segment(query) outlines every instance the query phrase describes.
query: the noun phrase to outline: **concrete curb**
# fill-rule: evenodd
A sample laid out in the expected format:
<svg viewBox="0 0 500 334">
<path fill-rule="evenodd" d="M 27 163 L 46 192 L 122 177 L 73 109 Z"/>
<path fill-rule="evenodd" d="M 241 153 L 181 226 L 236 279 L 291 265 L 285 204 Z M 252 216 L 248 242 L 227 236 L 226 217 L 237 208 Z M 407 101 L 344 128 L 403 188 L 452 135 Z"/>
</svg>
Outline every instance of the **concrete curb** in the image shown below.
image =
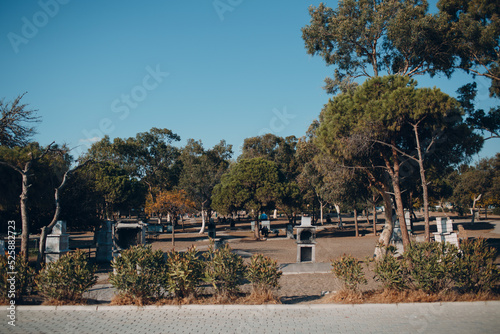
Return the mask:
<svg viewBox="0 0 500 334">
<path fill-rule="evenodd" d="M 17 306 L 16 309 L 20 311 L 89 311 L 93 312 L 120 311 L 134 310 L 138 311 L 153 310 L 243 310 L 310 310 L 335 309 L 354 308 L 367 308 L 376 307 L 377 309 L 384 308 L 396 308 L 419 307 L 449 305 L 461 305 L 468 304 L 471 306 L 487 306 L 496 308 L 500 310 L 500 301 L 478 301 L 476 302 L 446 302 L 424 303 L 410 303 L 388 304 L 311 304 L 301 305 L 279 304 L 249 305 L 165 305 L 157 306 L 153 305 L 143 306 L 137 306 L 125 305 L 121 306 L 79 305 L 55 306 L 41 306 L 25 305 Z"/>
</svg>

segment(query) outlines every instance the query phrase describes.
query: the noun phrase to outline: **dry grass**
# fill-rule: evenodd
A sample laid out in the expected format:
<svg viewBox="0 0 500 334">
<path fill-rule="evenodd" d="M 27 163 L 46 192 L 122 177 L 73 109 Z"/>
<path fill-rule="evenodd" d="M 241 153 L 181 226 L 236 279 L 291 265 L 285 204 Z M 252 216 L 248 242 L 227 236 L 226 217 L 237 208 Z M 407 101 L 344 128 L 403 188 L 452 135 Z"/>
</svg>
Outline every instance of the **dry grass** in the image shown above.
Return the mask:
<svg viewBox="0 0 500 334">
<path fill-rule="evenodd" d="M 109 305 L 133 305 L 137 306 L 154 305 L 160 306 L 163 305 L 216 305 L 233 304 L 250 305 L 273 304 L 281 304 L 280 300 L 270 291 L 264 292 L 255 292 L 251 294 L 227 295 L 193 295 L 183 298 L 165 298 L 155 301 L 144 299 L 131 297 L 127 295 L 115 295 Z"/>
<path fill-rule="evenodd" d="M 344 289 L 335 293 L 327 295 L 326 297 L 322 299 L 323 304 L 324 303 L 335 303 L 356 304 L 365 303 L 364 297 L 366 293 Z"/>
<path fill-rule="evenodd" d="M 349 304 L 372 303 L 379 303 L 383 304 L 394 303 L 410 303 L 433 302 L 462 302 L 496 300 L 500 300 L 500 295 L 490 292 L 486 293 L 486 292 L 476 294 L 470 293 L 462 294 L 452 291 L 437 293 L 429 293 L 419 290 L 409 290 L 401 291 L 386 289 L 382 290 L 358 292 L 343 290 L 325 297 L 320 301 L 323 303 L 340 303 Z"/>
<path fill-rule="evenodd" d="M 279 298 L 277 298 L 271 290 L 261 290 L 263 291 L 256 290 L 251 293 L 251 294 L 246 296 L 242 299 L 240 303 L 243 304 L 251 305 L 274 304 L 280 304 L 281 302 Z"/>
<path fill-rule="evenodd" d="M 125 294 L 116 294 L 112 299 L 110 303 L 110 305 L 119 305 L 117 306 L 126 305 L 130 305 L 143 306 L 153 304 L 152 302 L 147 300 L 148 299 L 140 298 L 132 297 L 132 296 Z"/>
</svg>

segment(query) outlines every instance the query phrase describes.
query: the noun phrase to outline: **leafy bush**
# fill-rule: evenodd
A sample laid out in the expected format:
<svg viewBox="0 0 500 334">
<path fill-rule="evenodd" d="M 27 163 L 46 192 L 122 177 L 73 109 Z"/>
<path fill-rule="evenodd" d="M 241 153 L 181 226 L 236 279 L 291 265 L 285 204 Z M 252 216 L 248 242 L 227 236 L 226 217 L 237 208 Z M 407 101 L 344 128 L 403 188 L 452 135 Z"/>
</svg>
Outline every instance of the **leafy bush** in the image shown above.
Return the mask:
<svg viewBox="0 0 500 334">
<path fill-rule="evenodd" d="M 449 289 L 453 286 L 454 266 L 458 258 L 458 248 L 449 243 L 426 242 L 422 243 L 412 243 L 409 247 L 403 254 L 403 265 L 409 276 L 415 289 L 420 289 L 426 292 L 437 292 Z"/>
<path fill-rule="evenodd" d="M 493 263 L 497 255 L 494 248 L 489 247 L 485 239 L 475 239 L 477 240 L 463 241 L 460 246 L 461 250 L 459 258 L 455 265 L 456 269 L 454 278 L 457 286 L 465 292 L 470 292 L 491 291 L 500 281 L 500 274 L 497 266 Z"/>
<path fill-rule="evenodd" d="M 393 246 L 389 246 L 386 253 L 383 258 L 375 263 L 375 279 L 381 282 L 384 288 L 396 290 L 403 290 L 408 288 L 408 276 L 406 271 L 402 264 L 399 260 L 394 257 L 395 249 Z"/>
<path fill-rule="evenodd" d="M 24 296 L 30 294 L 34 288 L 35 270 L 29 266 L 28 262 L 24 260 L 22 256 L 16 256 L 14 263 L 12 263 L 12 259 L 2 255 L 0 258 L 0 271 L 1 275 L 0 280 L 0 289 L 1 295 L 0 299 L 13 299 L 7 296 L 12 293 L 10 291 L 12 279 L 14 277 L 13 286 L 15 286 L 14 290 L 15 298 L 19 300 Z M 9 275 L 9 273 L 15 273 L 15 275 Z"/>
<path fill-rule="evenodd" d="M 206 264 L 204 281 L 213 285 L 217 295 L 226 297 L 231 296 L 237 293 L 244 277 L 245 267 L 242 257 L 232 252 L 231 248 L 227 244 L 215 250 L 213 243 L 209 246 L 209 251 L 205 254 L 206 259 L 208 260 Z"/>
<path fill-rule="evenodd" d="M 169 252 L 166 262 L 168 267 L 167 280 L 167 288 L 171 295 L 178 298 L 183 298 L 195 293 L 203 277 L 204 268 L 203 263 L 197 256 L 195 247 L 191 247 L 185 253 L 181 253 L 174 251 Z"/>
<path fill-rule="evenodd" d="M 245 275 L 252 285 L 253 292 L 262 293 L 270 293 L 272 289 L 279 289 L 279 280 L 282 274 L 277 265 L 277 261 L 270 258 L 266 257 L 261 254 L 256 254 L 252 256 L 251 261 L 248 267 Z"/>
<path fill-rule="evenodd" d="M 135 246 L 121 252 L 121 256 L 115 257 L 111 264 L 113 271 L 109 276 L 110 282 L 119 292 L 122 296 L 126 296 L 141 301 L 146 301 L 163 297 L 166 285 L 167 277 L 167 268 L 163 253 L 161 250 L 153 252 L 150 246 Z"/>
<path fill-rule="evenodd" d="M 56 261 L 46 264 L 39 274 L 37 284 L 39 292 L 46 297 L 61 301 L 81 301 L 83 293 L 94 285 L 97 281 L 97 277 L 95 273 L 98 267 L 90 264 L 84 251 L 79 250 L 65 255 Z"/>
<path fill-rule="evenodd" d="M 331 264 L 333 268 L 332 271 L 336 277 L 343 281 L 344 288 L 348 290 L 355 291 L 358 289 L 358 285 L 367 283 L 362 267 L 359 261 L 350 255 L 344 255 L 337 260 L 333 260 Z"/>
</svg>

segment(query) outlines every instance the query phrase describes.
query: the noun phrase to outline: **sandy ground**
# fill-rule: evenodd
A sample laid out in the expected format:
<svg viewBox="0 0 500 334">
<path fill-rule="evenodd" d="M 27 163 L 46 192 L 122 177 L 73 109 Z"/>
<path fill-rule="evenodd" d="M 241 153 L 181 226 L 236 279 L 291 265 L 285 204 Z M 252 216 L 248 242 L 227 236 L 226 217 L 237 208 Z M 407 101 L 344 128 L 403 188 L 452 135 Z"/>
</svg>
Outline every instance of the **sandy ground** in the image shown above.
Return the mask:
<svg viewBox="0 0 500 334">
<path fill-rule="evenodd" d="M 338 229 L 336 223 L 323 226 L 317 226 L 316 251 L 316 262 L 329 264 L 332 260 L 344 254 L 350 254 L 366 263 L 368 259 L 373 257 L 374 250 L 378 237 L 373 234 L 372 225 L 363 220 L 359 223 L 360 237 L 355 237 L 354 224 L 350 218 L 344 220 L 344 229 Z M 295 239 L 288 239 L 284 237 L 285 220 L 278 220 L 271 223 L 272 228 L 281 229 L 279 237 L 270 236 L 267 240 L 256 241 L 248 223 L 238 223 L 232 230 L 229 225 L 221 224 L 217 225 L 217 238 L 221 238 L 228 243 L 233 250 L 247 259 L 253 254 L 261 253 L 274 259 L 281 265 L 297 262 L 297 245 Z M 320 299 L 325 292 L 335 291 L 341 288 L 340 282 L 330 273 L 305 273 L 301 274 L 284 274 L 280 281 L 281 288 L 277 293 L 281 298 L 283 303 L 311 303 Z M 209 243 L 206 233 L 202 235 L 198 233 L 200 225 L 185 224 L 184 233 L 180 227 L 175 234 L 175 246 L 172 245 L 171 234 L 160 234 L 156 237 L 147 239 L 154 250 L 159 249 L 166 252 L 172 249 L 182 251 L 194 245 L 199 251 L 207 250 Z M 454 218 L 454 230 L 457 231 L 459 223 L 466 229 L 469 238 L 485 237 L 490 244 L 498 249 L 500 248 L 500 217 L 495 217 L 488 219 L 484 219 L 472 225 L 469 219 L 460 219 Z M 373 273 L 365 268 L 368 284 L 361 287 L 363 291 L 380 287 L 373 278 Z M 414 236 L 422 236 L 424 232 L 424 225 L 422 220 L 414 224 Z M 98 284 L 107 283 L 108 267 L 100 270 Z M 376 231 L 380 234 L 383 224 L 381 220 Z M 431 232 L 436 232 L 436 226 L 431 220 Z M 249 286 L 244 286 L 243 291 L 249 290 Z M 86 237 L 81 235 L 78 239 L 82 240 Z M 500 263 L 500 256 L 496 262 Z"/>
</svg>

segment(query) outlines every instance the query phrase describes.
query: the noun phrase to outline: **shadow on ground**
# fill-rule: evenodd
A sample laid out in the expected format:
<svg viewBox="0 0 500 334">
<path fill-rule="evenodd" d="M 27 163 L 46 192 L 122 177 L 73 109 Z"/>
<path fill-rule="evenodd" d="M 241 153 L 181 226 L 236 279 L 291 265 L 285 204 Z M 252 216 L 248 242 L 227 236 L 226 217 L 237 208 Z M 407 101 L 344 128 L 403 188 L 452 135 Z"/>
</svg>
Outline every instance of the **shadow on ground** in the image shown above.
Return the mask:
<svg viewBox="0 0 500 334">
<path fill-rule="evenodd" d="M 281 300 L 282 304 L 295 304 L 307 302 L 311 302 L 316 301 L 322 298 L 322 296 L 318 295 L 314 295 L 310 296 L 285 296 L 281 297 Z"/>
</svg>

